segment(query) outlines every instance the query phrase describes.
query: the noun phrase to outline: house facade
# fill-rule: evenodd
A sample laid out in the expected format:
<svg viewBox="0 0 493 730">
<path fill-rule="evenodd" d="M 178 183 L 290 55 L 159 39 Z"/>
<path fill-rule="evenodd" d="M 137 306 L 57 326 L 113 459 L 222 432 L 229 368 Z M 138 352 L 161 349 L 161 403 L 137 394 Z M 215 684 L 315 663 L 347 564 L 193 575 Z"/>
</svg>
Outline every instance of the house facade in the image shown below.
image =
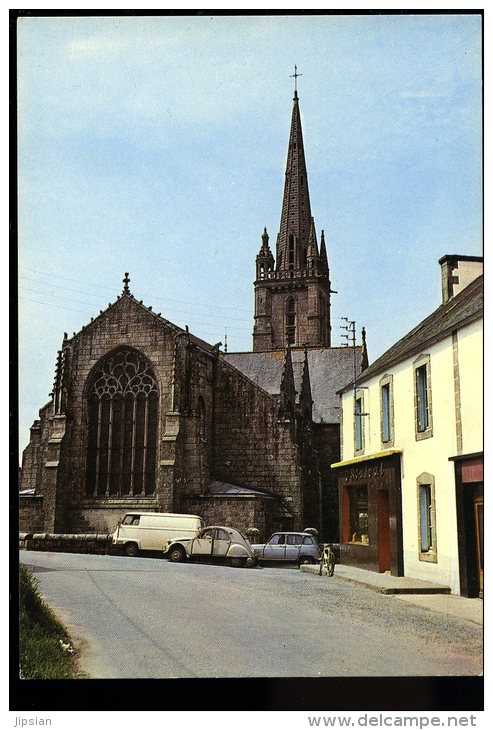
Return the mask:
<svg viewBox="0 0 493 730">
<path fill-rule="evenodd" d="M 445 256 L 440 260 L 442 279 L 442 305 L 373 363 L 364 373 L 342 391 L 341 460 L 331 466 L 337 476 L 339 489 L 341 562 L 381 572 L 386 571 L 447 586 L 456 594 L 476 596 L 482 592 L 483 568 L 483 432 L 482 424 L 483 384 L 483 292 L 482 259 L 475 257 Z"/>
</svg>

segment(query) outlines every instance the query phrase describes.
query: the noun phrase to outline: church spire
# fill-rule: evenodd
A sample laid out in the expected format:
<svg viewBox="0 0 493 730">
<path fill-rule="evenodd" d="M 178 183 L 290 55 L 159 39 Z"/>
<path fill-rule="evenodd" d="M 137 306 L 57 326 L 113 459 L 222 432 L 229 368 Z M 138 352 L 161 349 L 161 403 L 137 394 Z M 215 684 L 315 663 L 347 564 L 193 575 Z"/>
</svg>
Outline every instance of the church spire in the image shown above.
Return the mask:
<svg viewBox="0 0 493 730">
<path fill-rule="evenodd" d="M 283 349 L 287 346 L 330 347 L 330 286 L 328 261 L 323 231 L 319 249 L 315 225 L 311 212 L 297 84 L 299 75 L 295 66 L 295 86 L 287 158 L 280 227 L 277 239 L 275 263 L 270 249 L 267 231 L 262 235 L 262 245 L 256 260 L 255 301 L 253 343 L 253 348 L 255 352 Z"/>
<path fill-rule="evenodd" d="M 311 211 L 306 169 L 300 111 L 297 90 L 295 89 L 288 148 L 283 201 L 280 228 L 277 244 L 276 270 L 286 272 L 305 268 L 310 235 L 311 219 Z M 295 70 L 295 78 L 300 75 Z"/>
</svg>

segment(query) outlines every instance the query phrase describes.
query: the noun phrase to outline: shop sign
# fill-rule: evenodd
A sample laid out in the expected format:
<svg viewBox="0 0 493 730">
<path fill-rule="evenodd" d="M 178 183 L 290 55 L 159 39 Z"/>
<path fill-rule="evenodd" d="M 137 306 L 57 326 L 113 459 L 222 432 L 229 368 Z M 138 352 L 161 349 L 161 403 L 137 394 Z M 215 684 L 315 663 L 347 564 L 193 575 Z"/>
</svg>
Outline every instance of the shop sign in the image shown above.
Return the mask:
<svg viewBox="0 0 493 730">
<path fill-rule="evenodd" d="M 373 479 L 381 478 L 385 472 L 383 463 L 381 461 L 376 463 L 353 466 L 346 469 L 344 475 L 344 480 L 346 483 L 366 481 Z"/>
</svg>

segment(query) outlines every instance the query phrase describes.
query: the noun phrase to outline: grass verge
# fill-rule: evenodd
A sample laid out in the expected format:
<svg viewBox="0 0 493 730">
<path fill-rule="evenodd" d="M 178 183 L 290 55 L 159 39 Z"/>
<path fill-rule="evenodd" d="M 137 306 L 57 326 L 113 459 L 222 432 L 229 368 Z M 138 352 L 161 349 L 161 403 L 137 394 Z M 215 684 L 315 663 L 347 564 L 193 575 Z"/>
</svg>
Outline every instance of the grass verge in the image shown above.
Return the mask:
<svg viewBox="0 0 493 730">
<path fill-rule="evenodd" d="M 74 679 L 78 677 L 76 661 L 67 631 L 41 597 L 38 582 L 26 567 L 21 564 L 19 575 L 19 625 L 20 647 L 20 679 Z"/>
</svg>

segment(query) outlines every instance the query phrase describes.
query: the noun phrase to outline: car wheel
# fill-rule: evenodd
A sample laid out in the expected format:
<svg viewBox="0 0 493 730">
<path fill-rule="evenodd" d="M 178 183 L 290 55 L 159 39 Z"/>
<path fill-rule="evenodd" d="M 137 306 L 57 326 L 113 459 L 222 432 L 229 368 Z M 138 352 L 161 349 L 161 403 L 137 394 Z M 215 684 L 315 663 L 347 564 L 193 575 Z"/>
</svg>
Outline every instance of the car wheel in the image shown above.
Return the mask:
<svg viewBox="0 0 493 730">
<path fill-rule="evenodd" d="M 181 562 L 185 559 L 186 555 L 184 550 L 182 546 L 178 545 L 171 548 L 169 552 L 169 558 L 171 562 Z"/>
<path fill-rule="evenodd" d="M 312 557 L 306 556 L 308 557 L 303 557 L 299 559 L 299 566 L 304 565 L 311 565 L 315 562 L 314 561 Z"/>
<path fill-rule="evenodd" d="M 230 563 L 231 567 L 242 567 L 246 564 L 246 560 L 243 558 L 237 557 L 233 557 L 231 558 L 230 559 Z"/>
<path fill-rule="evenodd" d="M 139 551 L 138 546 L 136 543 L 130 542 L 125 545 L 125 552 L 127 556 L 131 557 L 135 557 L 138 555 Z"/>
</svg>

